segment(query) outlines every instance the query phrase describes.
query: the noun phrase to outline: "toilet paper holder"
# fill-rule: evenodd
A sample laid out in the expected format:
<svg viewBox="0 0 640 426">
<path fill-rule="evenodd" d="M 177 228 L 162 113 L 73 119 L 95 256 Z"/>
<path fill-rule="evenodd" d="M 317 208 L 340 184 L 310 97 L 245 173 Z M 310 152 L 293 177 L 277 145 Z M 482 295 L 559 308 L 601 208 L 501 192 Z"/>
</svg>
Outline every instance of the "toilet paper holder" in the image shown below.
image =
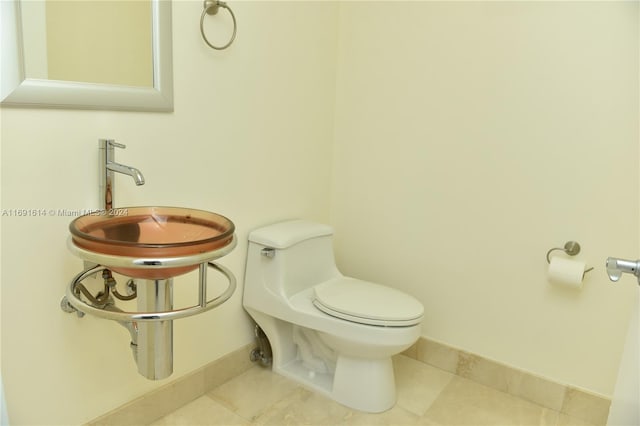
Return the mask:
<svg viewBox="0 0 640 426">
<path fill-rule="evenodd" d="M 547 262 L 550 263 L 550 255 L 553 251 L 560 250 L 571 256 L 574 256 L 580 253 L 581 248 L 578 242 L 574 241 L 569 241 L 565 243 L 563 248 L 558 247 L 552 248 L 547 252 L 546 257 Z M 585 270 L 585 274 L 595 268 L 592 267 Z"/>
</svg>

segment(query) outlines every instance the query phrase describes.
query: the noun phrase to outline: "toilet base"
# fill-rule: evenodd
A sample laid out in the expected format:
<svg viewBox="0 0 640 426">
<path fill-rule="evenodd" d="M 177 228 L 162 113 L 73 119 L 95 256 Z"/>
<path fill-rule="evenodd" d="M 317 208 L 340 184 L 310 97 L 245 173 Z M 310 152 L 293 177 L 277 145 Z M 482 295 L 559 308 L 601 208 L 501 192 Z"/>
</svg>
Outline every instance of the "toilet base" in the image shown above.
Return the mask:
<svg viewBox="0 0 640 426">
<path fill-rule="evenodd" d="M 352 358 L 344 356 L 340 356 L 337 361 L 333 385 L 332 397 L 338 402 L 361 411 L 376 413 L 385 411 L 393 407 L 396 401 L 396 391 L 393 367 L 391 358 L 373 359 Z"/>
<path fill-rule="evenodd" d="M 376 413 L 385 411 L 393 407 L 396 401 L 396 389 L 391 355 L 399 353 L 417 339 L 419 329 L 411 330 L 411 335 L 406 344 L 384 348 L 385 355 L 381 355 L 382 349 L 378 348 L 376 358 L 362 358 L 354 355 L 353 350 L 349 350 L 349 355 L 345 354 L 350 345 L 334 336 L 323 333 L 320 336 L 322 340 L 331 342 L 335 347 L 339 345 L 344 351 L 338 354 L 334 371 L 323 373 L 311 371 L 297 355 L 297 347 L 293 340 L 294 325 L 250 308 L 245 308 L 265 333 L 269 340 L 273 354 L 272 370 L 330 398 L 348 407 L 365 412 Z M 353 346 L 362 349 L 362 343 L 353 343 Z M 376 352 L 374 347 L 364 353 Z"/>
<path fill-rule="evenodd" d="M 285 365 L 273 365 L 273 371 L 296 381 L 306 387 L 322 394 L 345 406 L 361 411 L 371 413 L 379 413 L 394 407 L 396 400 L 396 390 L 392 362 L 391 358 L 370 360 L 357 358 L 342 357 L 338 358 L 335 374 L 324 374 L 311 372 L 298 360 L 291 361 Z"/>
</svg>

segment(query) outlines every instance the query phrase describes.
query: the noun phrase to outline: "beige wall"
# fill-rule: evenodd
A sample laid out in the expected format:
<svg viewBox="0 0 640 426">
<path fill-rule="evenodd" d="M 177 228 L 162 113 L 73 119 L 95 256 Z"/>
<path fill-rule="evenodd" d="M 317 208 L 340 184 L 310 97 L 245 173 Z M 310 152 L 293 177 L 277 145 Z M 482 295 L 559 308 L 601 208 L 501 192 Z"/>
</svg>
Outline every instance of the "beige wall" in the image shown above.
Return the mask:
<svg viewBox="0 0 640 426">
<path fill-rule="evenodd" d="M 217 211 L 230 217 L 236 223 L 239 243 L 235 251 L 221 261 L 239 277 L 239 290 L 227 304 L 211 312 L 175 322 L 174 379 L 254 340 L 249 318 L 240 307 L 248 230 L 283 218 L 304 217 L 328 222 L 329 210 L 337 12 L 336 4 L 258 3 L 239 2 L 233 5 L 242 27 L 231 49 L 219 53 L 206 46 L 199 35 L 198 19 L 202 10 L 202 1 L 174 1 L 173 16 L 175 112 L 169 114 L 3 108 L 1 112 L 2 182 L 2 209 L 23 208 L 64 209 L 98 207 L 97 186 L 98 138 L 114 138 L 128 147 L 116 153 L 116 160 L 140 168 L 148 183 L 138 188 L 129 177 L 117 177 L 116 205 L 180 205 Z M 2 217 L 2 373 L 12 424 L 81 424 L 162 384 L 149 381 L 138 375 L 130 353 L 128 331 L 113 322 L 63 313 L 58 306 L 67 284 L 83 264 L 66 250 L 68 217 Z M 196 283 L 179 281 L 175 289 L 176 305 L 197 302 Z"/>
<path fill-rule="evenodd" d="M 402 2 L 348 2 L 341 5 L 332 214 L 340 266 L 348 274 L 393 285 L 418 297 L 426 305 L 423 335 L 555 380 L 607 395 L 612 393 L 632 297 L 637 286 L 631 276 L 615 286 L 609 282 L 603 265 L 607 256 L 638 257 L 638 4 L 630 2 Z M 583 246 L 579 257 L 595 268 L 579 293 L 551 287 L 546 280 L 545 252 L 574 238 Z"/>
</svg>

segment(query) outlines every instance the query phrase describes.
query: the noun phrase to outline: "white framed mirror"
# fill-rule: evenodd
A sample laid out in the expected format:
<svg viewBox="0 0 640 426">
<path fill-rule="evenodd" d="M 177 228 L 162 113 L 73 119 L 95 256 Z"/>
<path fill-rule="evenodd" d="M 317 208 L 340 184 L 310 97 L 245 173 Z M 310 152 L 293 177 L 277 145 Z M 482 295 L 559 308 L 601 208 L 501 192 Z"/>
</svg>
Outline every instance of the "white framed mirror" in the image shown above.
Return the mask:
<svg viewBox="0 0 640 426">
<path fill-rule="evenodd" d="M 173 111 L 171 0 L 148 0 L 148 12 L 151 19 L 149 27 L 151 34 L 145 36 L 149 44 L 150 52 L 146 73 L 141 80 L 117 80 L 121 82 L 103 82 L 99 79 L 86 78 L 93 81 L 77 81 L 77 74 L 66 76 L 53 73 L 51 65 L 54 61 L 47 58 L 47 46 L 51 46 L 50 36 L 42 29 L 47 27 L 43 11 L 46 7 L 45 0 L 0 0 L 0 101 L 3 106 L 148 111 Z M 89 22 L 89 28 L 96 28 L 108 22 L 102 12 L 98 12 L 95 21 Z M 68 7 L 76 8 L 81 3 L 95 3 L 56 0 L 59 6 L 66 2 Z M 77 70 L 80 66 L 72 65 L 70 59 L 66 58 L 61 61 L 67 64 L 69 69 Z M 123 67 L 128 68 L 130 61 L 123 58 Z M 112 4 L 139 3 L 135 2 L 107 2 Z M 118 32 L 118 28 L 111 23 L 111 31 Z M 128 17 L 133 14 L 119 12 L 120 16 Z M 32 12 L 43 16 L 34 18 Z M 39 38 L 47 41 L 33 42 Z M 49 31 L 53 27 L 50 20 Z M 34 35 L 34 30 L 40 33 Z"/>
</svg>

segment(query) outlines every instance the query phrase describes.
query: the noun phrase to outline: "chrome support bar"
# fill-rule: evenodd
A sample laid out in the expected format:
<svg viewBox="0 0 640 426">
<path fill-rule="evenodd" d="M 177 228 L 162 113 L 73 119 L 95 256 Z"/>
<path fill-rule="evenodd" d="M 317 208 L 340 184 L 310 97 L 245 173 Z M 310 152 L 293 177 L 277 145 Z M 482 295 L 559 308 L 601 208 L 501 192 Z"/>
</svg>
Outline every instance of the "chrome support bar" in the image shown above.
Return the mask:
<svg viewBox="0 0 640 426">
<path fill-rule="evenodd" d="M 82 280 L 101 271 L 108 270 L 105 266 L 97 266 L 87 269 L 75 276 L 67 288 L 61 307 L 66 312 L 76 312 L 80 315 L 89 314 L 102 318 L 117 321 L 131 332 L 131 345 L 140 375 L 152 380 L 159 380 L 170 376 L 173 371 L 173 320 L 199 314 L 215 308 L 228 300 L 236 290 L 236 280 L 232 272 L 225 267 L 213 262 L 205 262 L 199 265 L 199 304 L 186 308 L 173 310 L 173 279 L 146 280 L 137 285 L 137 307 L 140 312 L 129 312 L 123 311 L 108 303 L 103 306 L 96 307 L 80 299 L 80 288 Z M 207 267 L 212 267 L 227 277 L 229 284 L 224 292 L 211 300 L 206 300 Z"/>
<path fill-rule="evenodd" d="M 206 308 L 207 298 L 206 300 L 207 294 L 207 274 L 206 272 L 207 264 L 203 263 L 199 265 L 199 304 L 202 308 Z"/>
<path fill-rule="evenodd" d="M 216 297 L 206 301 L 204 307 L 200 304 L 181 309 L 171 310 L 164 310 L 156 312 L 120 312 L 106 311 L 88 304 L 75 295 L 75 288 L 77 284 L 91 275 L 108 268 L 104 266 L 99 266 L 83 271 L 74 277 L 67 288 L 65 294 L 66 298 L 70 306 L 83 313 L 93 315 L 102 318 L 122 322 L 139 322 L 162 321 L 174 320 L 188 317 L 208 311 L 220 305 L 228 300 L 233 294 L 236 288 L 236 279 L 231 270 L 221 265 L 214 262 L 207 262 L 206 265 L 225 275 L 230 283 L 223 293 Z M 201 288 L 199 294 L 203 294 Z M 201 285 L 203 280 L 199 280 Z M 202 274 L 202 267 L 200 270 Z"/>
</svg>

